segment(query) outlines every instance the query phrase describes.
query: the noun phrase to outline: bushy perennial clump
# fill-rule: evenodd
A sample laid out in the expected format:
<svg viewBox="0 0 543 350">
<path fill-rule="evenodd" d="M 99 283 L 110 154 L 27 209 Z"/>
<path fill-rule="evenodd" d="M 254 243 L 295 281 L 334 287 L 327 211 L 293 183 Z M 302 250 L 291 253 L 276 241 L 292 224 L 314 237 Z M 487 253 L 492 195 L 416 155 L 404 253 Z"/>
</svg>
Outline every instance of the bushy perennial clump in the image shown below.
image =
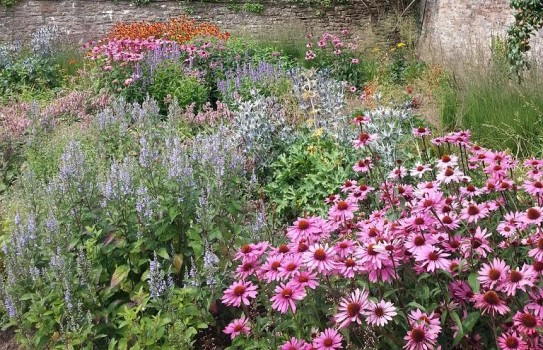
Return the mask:
<svg viewBox="0 0 543 350">
<path fill-rule="evenodd" d="M 273 241 L 256 241 L 245 243 L 235 254 L 236 267 L 231 285 L 223 292 L 222 303 L 239 308 L 241 316 L 223 330 L 241 348 L 278 347 L 283 350 L 359 348 L 371 340 L 375 344 L 371 348 L 401 348 L 412 350 L 458 347 L 464 349 L 536 349 L 543 346 L 542 328 L 543 320 L 541 277 L 543 270 L 543 242 L 541 226 L 543 219 L 541 180 L 543 161 L 531 158 L 521 163 L 505 152 L 486 149 L 472 142 L 468 130 L 433 138 L 428 128 L 413 128 L 411 139 L 419 151 L 419 156 L 395 160 L 393 168 L 387 168 L 388 156 L 395 156 L 383 147 L 385 158 L 377 152 L 382 137 L 395 137 L 400 133 L 384 128 L 384 135 L 374 133 L 380 124 L 388 124 L 375 118 L 393 114 L 380 111 L 353 119 L 360 132 L 351 145 L 360 152 L 361 161 L 353 165 L 353 176 L 345 181 L 337 192 L 327 197 L 328 215 L 316 216 L 309 212 L 288 227 L 284 236 Z"/>
</svg>

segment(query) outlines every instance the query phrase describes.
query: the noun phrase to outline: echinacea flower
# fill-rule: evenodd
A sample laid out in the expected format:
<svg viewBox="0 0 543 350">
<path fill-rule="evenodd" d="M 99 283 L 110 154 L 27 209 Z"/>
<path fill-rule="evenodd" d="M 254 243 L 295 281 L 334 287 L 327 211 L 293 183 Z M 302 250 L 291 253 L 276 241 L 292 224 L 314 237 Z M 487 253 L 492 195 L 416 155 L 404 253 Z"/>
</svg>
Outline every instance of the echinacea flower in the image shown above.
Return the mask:
<svg viewBox="0 0 543 350">
<path fill-rule="evenodd" d="M 523 216 L 522 218 L 521 216 L 521 221 L 525 224 L 532 224 L 539 225 L 543 220 L 543 208 L 539 207 L 532 207 L 528 209 L 527 209 Z"/>
<path fill-rule="evenodd" d="M 515 331 L 510 333 L 505 333 L 501 335 L 498 339 L 498 344 L 501 350 L 528 350 L 528 345 Z"/>
<path fill-rule="evenodd" d="M 417 326 L 412 327 L 404 338 L 408 342 L 403 348 L 407 350 L 429 350 L 434 349 L 436 344 L 437 334 L 430 331 L 424 326 Z"/>
<path fill-rule="evenodd" d="M 529 336 L 534 335 L 539 333 L 538 329 L 540 329 L 543 324 L 543 321 L 538 317 L 531 313 L 526 311 L 522 312 L 518 311 L 513 318 L 513 323 L 521 334 L 524 334 Z"/>
<path fill-rule="evenodd" d="M 370 301 L 366 311 L 362 312 L 366 317 L 366 321 L 373 326 L 383 326 L 389 322 L 393 317 L 397 315 L 396 309 L 392 303 L 382 300 L 377 303 Z"/>
<path fill-rule="evenodd" d="M 531 266 L 525 264 L 521 269 L 511 269 L 507 274 L 502 288 L 500 289 L 503 291 L 509 296 L 515 295 L 518 290 L 526 291 L 526 288 L 533 286 L 535 278 L 534 272 Z"/>
<path fill-rule="evenodd" d="M 370 144 L 377 139 L 377 135 L 375 134 L 370 134 L 363 132 L 361 133 L 360 133 L 357 139 L 352 141 L 353 147 L 356 148 L 362 148 L 369 145 Z"/>
<path fill-rule="evenodd" d="M 340 301 L 338 312 L 335 316 L 335 321 L 339 324 L 338 328 L 343 328 L 354 322 L 361 324 L 361 319 L 360 317 L 368 304 L 368 297 L 369 293 L 365 290 L 356 289 L 353 293 L 350 294 L 347 298 L 343 297 Z"/>
<path fill-rule="evenodd" d="M 334 270 L 336 267 L 336 263 L 334 259 L 336 254 L 333 249 L 326 244 L 317 244 L 310 246 L 309 250 L 305 252 L 303 256 L 303 260 L 308 269 L 313 270 L 317 269 L 319 272 L 330 271 Z"/>
<path fill-rule="evenodd" d="M 484 315 L 486 313 L 494 314 L 498 313 L 498 314 L 502 315 L 506 314 L 510 310 L 503 299 L 501 299 L 498 293 L 492 290 L 480 293 L 473 296 L 471 300 L 475 302 L 475 307 L 481 309 Z"/>
<path fill-rule="evenodd" d="M 429 272 L 433 272 L 439 269 L 448 271 L 450 262 L 447 258 L 450 254 L 443 252 L 440 248 L 430 247 L 417 252 L 415 256 L 415 260 L 421 263 L 424 268 Z"/>
<path fill-rule="evenodd" d="M 312 346 L 317 350 L 327 350 L 342 349 L 342 342 L 343 338 L 339 332 L 332 328 L 328 328 L 319 334 L 313 341 Z"/>
<path fill-rule="evenodd" d="M 245 305 L 250 305 L 250 299 L 256 298 L 257 294 L 257 287 L 252 282 L 248 281 L 239 281 L 233 283 L 224 293 L 223 297 L 221 299 L 225 305 L 239 307 L 242 302 Z"/>
<path fill-rule="evenodd" d="M 293 337 L 292 338 L 283 344 L 280 348 L 280 350 L 309 350 L 310 345 L 306 342 L 303 340 L 299 340 Z"/>
<path fill-rule="evenodd" d="M 431 135 L 431 131 L 429 128 L 423 127 L 417 127 L 419 128 L 414 128 L 413 127 L 412 132 L 415 137 L 420 137 L 429 136 Z"/>
<path fill-rule="evenodd" d="M 337 221 L 338 220 L 350 220 L 354 218 L 354 212 L 358 210 L 358 205 L 348 200 L 340 200 L 335 203 L 333 207 L 329 211 L 329 216 Z"/>
<path fill-rule="evenodd" d="M 223 331 L 225 334 L 229 334 L 231 338 L 232 339 L 241 334 L 249 335 L 251 329 L 249 325 L 248 324 L 248 319 L 244 316 L 246 315 L 242 315 L 241 318 L 233 320 L 230 324 L 227 325 Z"/>
<path fill-rule="evenodd" d="M 303 239 L 310 240 L 313 236 L 318 234 L 322 231 L 317 222 L 314 218 L 299 218 L 292 224 L 294 225 L 287 228 L 287 237 L 293 242 L 298 242 Z"/>
<path fill-rule="evenodd" d="M 280 285 L 275 288 L 275 295 L 270 299 L 272 302 L 272 308 L 282 313 L 287 313 L 289 306 L 293 313 L 297 312 L 296 311 L 296 306 L 295 301 L 299 301 L 305 298 L 306 294 L 305 290 L 298 284 L 294 283 L 287 283 L 286 285 L 281 283 Z"/>
<path fill-rule="evenodd" d="M 485 289 L 493 289 L 500 286 L 505 279 L 510 269 L 504 261 L 499 259 L 500 258 L 496 258 L 488 264 L 485 262 L 479 272 L 478 280 Z"/>
</svg>

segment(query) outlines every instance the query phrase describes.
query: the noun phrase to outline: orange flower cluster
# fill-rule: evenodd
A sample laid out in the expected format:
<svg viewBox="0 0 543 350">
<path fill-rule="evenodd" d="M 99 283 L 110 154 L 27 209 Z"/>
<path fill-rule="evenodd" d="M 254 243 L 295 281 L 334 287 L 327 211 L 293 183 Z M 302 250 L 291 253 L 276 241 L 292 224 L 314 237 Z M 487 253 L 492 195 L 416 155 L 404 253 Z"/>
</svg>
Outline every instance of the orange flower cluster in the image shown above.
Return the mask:
<svg viewBox="0 0 543 350">
<path fill-rule="evenodd" d="M 165 39 L 175 41 L 180 44 L 187 42 L 196 37 L 201 36 L 212 36 L 224 40 L 230 37 L 229 32 L 221 32 L 218 26 L 208 22 L 196 23 L 196 21 L 186 16 L 173 18 L 166 22 L 144 22 L 122 23 L 116 23 L 113 29 L 107 36 L 108 39 L 119 39 L 123 38 L 136 39 L 145 39 L 152 37 L 159 39 Z"/>
</svg>

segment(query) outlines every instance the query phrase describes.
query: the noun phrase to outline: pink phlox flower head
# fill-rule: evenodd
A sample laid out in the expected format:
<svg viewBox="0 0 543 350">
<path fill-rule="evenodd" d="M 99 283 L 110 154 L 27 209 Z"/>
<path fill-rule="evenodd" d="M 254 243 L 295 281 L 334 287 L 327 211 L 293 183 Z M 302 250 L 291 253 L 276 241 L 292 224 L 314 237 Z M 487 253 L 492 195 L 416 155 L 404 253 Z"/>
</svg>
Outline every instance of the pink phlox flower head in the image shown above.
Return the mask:
<svg viewBox="0 0 543 350">
<path fill-rule="evenodd" d="M 248 324 L 248 319 L 244 316 L 246 315 L 242 315 L 241 318 L 233 320 L 223 331 L 225 334 L 229 334 L 231 338 L 232 339 L 241 334 L 249 335 L 251 329 L 249 325 Z"/>
<path fill-rule="evenodd" d="M 339 349 L 343 348 L 342 343 L 343 338 L 340 333 L 336 330 L 332 328 L 328 328 L 319 334 L 313 341 L 312 346 L 317 350 L 332 350 Z"/>
<path fill-rule="evenodd" d="M 239 281 L 233 283 L 224 293 L 223 297 L 221 299 L 225 305 L 238 307 L 242 304 L 246 305 L 250 305 L 250 299 L 255 299 L 258 293 L 257 288 L 252 282 L 248 281 Z"/>
<path fill-rule="evenodd" d="M 396 309 L 392 303 L 383 300 L 376 302 L 370 301 L 366 311 L 362 312 L 366 317 L 366 321 L 373 326 L 383 326 L 387 324 L 393 317 L 397 315 Z"/>
<path fill-rule="evenodd" d="M 338 308 L 338 312 L 335 316 L 335 321 L 339 324 L 338 326 L 340 329 L 346 327 L 353 322 L 360 324 L 362 323 L 361 317 L 363 313 L 364 309 L 366 309 L 368 305 L 368 299 L 369 293 L 365 290 L 357 289 L 347 297 L 341 298 Z"/>
<path fill-rule="evenodd" d="M 274 289 L 276 294 L 269 300 L 272 302 L 272 308 L 278 311 L 283 314 L 287 313 L 289 308 L 290 308 L 294 314 L 296 311 L 296 306 L 295 301 L 299 301 L 305 298 L 306 294 L 305 289 L 298 284 L 289 282 L 286 285 L 282 283 Z"/>
</svg>

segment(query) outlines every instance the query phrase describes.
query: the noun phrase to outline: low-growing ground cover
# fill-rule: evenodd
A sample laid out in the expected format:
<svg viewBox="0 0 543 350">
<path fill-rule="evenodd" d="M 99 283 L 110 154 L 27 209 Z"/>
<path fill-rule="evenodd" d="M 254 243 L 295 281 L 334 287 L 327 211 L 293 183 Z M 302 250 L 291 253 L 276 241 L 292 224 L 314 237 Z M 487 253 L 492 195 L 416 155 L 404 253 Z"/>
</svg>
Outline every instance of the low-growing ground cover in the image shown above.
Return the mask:
<svg viewBox="0 0 543 350">
<path fill-rule="evenodd" d="M 357 47 L 358 40 L 347 31 L 304 37 L 304 57 L 289 56 L 287 52 L 243 38 L 233 37 L 209 24 L 197 24 L 184 17 L 164 24 L 119 24 L 105 39 L 85 45 L 79 59 L 59 70 L 61 79 L 52 84 L 37 67 L 54 67 L 66 51 L 55 46 L 57 34 L 42 38 L 40 55 L 32 45 L 0 47 L 0 76 L 9 88 L 0 110 L 1 179 L 0 240 L 1 251 L 0 312 L 3 328 L 16 332 L 16 340 L 25 348 L 140 349 L 435 349 L 536 349 L 543 346 L 540 280 L 542 257 L 541 160 L 486 147 L 486 139 L 472 137 L 471 132 L 428 128 L 427 112 L 454 93 L 442 68 L 416 61 L 409 41 L 374 50 Z M 32 73 L 29 79 L 13 78 L 21 65 Z"/>
</svg>

